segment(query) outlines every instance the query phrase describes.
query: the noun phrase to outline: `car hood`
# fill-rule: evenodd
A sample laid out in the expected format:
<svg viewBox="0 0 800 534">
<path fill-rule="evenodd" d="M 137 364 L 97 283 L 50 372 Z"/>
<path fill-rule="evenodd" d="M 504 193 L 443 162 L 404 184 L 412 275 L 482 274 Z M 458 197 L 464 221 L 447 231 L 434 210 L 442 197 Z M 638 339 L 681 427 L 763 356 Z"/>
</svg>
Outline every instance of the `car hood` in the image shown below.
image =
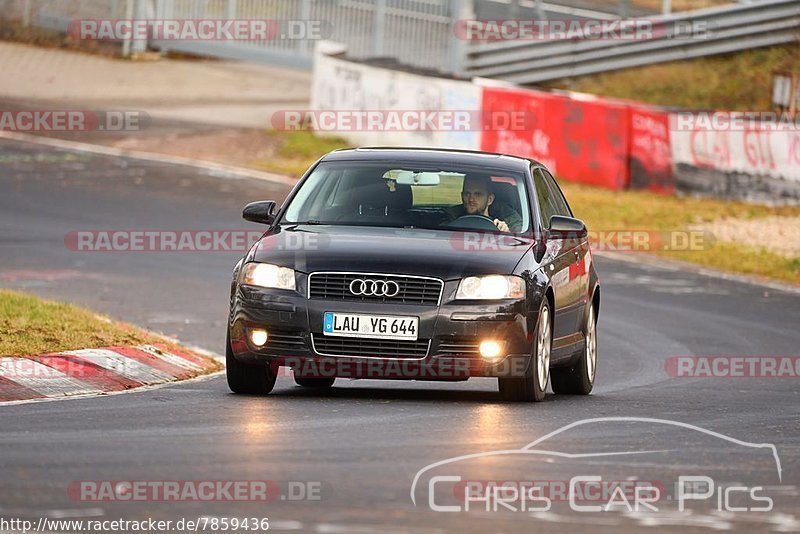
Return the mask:
<svg viewBox="0 0 800 534">
<path fill-rule="evenodd" d="M 406 274 L 437 277 L 447 281 L 473 275 L 511 273 L 524 254 L 533 244 L 533 239 L 487 233 L 445 231 L 439 230 L 315 225 L 285 227 L 263 237 L 254 251 L 252 260 L 289 267 L 305 273 L 321 271 L 343 271 Z"/>
</svg>

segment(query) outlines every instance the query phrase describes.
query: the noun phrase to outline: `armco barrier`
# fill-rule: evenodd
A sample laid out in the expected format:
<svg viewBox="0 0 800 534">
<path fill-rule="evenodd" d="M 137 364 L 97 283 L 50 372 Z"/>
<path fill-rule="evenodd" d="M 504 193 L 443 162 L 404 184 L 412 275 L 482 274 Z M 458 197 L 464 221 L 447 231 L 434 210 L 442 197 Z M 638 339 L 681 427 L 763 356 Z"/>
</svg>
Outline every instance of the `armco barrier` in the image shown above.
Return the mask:
<svg viewBox="0 0 800 534">
<path fill-rule="evenodd" d="M 796 42 L 800 19 L 800 0 L 769 0 L 743 1 L 727 5 L 639 20 L 644 28 L 652 24 L 652 38 L 626 39 L 614 38 L 615 26 L 611 26 L 603 39 L 598 31 L 594 38 L 583 39 L 567 35 L 562 38 L 546 39 L 519 39 L 488 41 L 474 44 L 468 48 L 464 67 L 467 75 L 495 78 L 518 84 L 529 84 L 657 63 L 690 59 Z"/>
<path fill-rule="evenodd" d="M 630 189 L 642 189 L 665 193 L 673 193 L 675 189 L 675 184 L 670 136 L 670 120 L 668 112 L 659 108 L 640 105 L 629 105 L 630 133 L 629 164 Z"/>
<path fill-rule="evenodd" d="M 670 132 L 676 187 L 682 191 L 725 198 L 763 202 L 800 203 L 800 131 L 793 129 L 771 131 L 765 128 L 713 129 L 710 123 L 694 123 L 691 128 L 683 128 L 673 112 L 670 119 Z"/>
<path fill-rule="evenodd" d="M 676 112 L 636 102 L 600 98 L 579 93 L 554 93 L 524 89 L 477 79 L 471 83 L 402 72 L 360 64 L 317 52 L 315 63 L 311 107 L 316 110 L 384 110 L 474 111 L 485 116 L 494 112 L 522 111 L 526 118 L 524 128 L 507 129 L 482 127 L 464 131 L 331 131 L 356 145 L 392 145 L 429 146 L 501 152 L 539 160 L 559 176 L 572 181 L 614 189 L 641 189 L 664 193 L 680 192 L 771 203 L 800 203 L 800 129 L 781 131 L 754 129 L 734 131 L 695 127 L 690 130 L 676 127 Z"/>
<path fill-rule="evenodd" d="M 523 130 L 486 130 L 482 131 L 481 150 L 500 152 L 537 159 L 546 165 L 556 174 L 567 179 L 617 190 L 628 188 L 629 123 L 627 105 L 590 98 L 580 99 L 569 96 L 529 90 L 486 87 L 483 93 L 483 111 L 490 113 L 507 110 L 526 110 L 533 118 L 530 127 Z"/>
<path fill-rule="evenodd" d="M 318 47 L 315 59 L 311 107 L 315 110 L 380 110 L 384 111 L 431 110 L 472 110 L 483 113 L 520 111 L 526 113 L 525 129 L 502 129 L 480 128 L 467 131 L 345 131 L 328 132 L 344 138 L 355 145 L 431 146 L 501 152 L 539 160 L 559 176 L 574 181 L 619 190 L 629 187 L 631 131 L 629 105 L 622 101 L 609 101 L 582 94 L 558 94 L 514 88 L 483 86 L 484 80 L 473 83 L 426 76 L 366 65 L 333 57 L 325 53 L 325 47 L 340 52 L 333 44 Z M 640 155 L 634 168 L 654 176 L 648 183 L 665 182 L 670 177 L 658 166 L 663 163 L 658 157 L 655 162 Z M 653 131 L 648 136 L 663 139 L 663 132 Z M 667 185 L 651 189 L 670 190 Z"/>
<path fill-rule="evenodd" d="M 481 87 L 466 81 L 457 81 L 414 74 L 376 67 L 335 58 L 320 52 L 318 48 L 314 64 L 311 106 L 314 110 L 350 111 L 354 110 L 377 111 L 465 111 L 481 109 Z M 480 132 L 477 128 L 469 131 L 436 131 L 417 129 L 418 130 L 377 132 L 363 131 L 339 131 L 331 133 L 344 138 L 357 145 L 378 145 L 435 146 L 451 148 L 477 150 L 480 146 Z"/>
</svg>

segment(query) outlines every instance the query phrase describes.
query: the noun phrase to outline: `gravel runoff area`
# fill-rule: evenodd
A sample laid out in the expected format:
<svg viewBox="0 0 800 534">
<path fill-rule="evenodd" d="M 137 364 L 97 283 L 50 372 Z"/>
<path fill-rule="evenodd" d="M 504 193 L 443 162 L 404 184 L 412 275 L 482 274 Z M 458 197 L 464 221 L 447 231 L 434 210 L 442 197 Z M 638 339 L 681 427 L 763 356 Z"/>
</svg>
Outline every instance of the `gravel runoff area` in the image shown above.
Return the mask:
<svg viewBox="0 0 800 534">
<path fill-rule="evenodd" d="M 800 257 L 800 217 L 771 216 L 767 217 L 747 220 L 743 219 L 729 218 L 720 219 L 712 222 L 692 226 L 691 230 L 702 230 L 712 233 L 718 241 L 739 243 L 759 248 L 765 248 L 775 253 L 789 258 Z"/>
<path fill-rule="evenodd" d="M 0 70 L 4 75 L 0 85 L 0 100 L 22 100 L 36 109 L 48 108 L 52 104 L 63 109 L 88 107 L 97 110 L 144 111 L 153 118 L 194 122 L 207 125 L 259 128 L 267 127 L 274 112 L 281 110 L 306 108 L 310 98 L 311 72 L 258 64 L 210 59 L 186 60 L 164 58 L 157 61 L 133 61 L 114 59 L 85 53 L 0 41 Z"/>
</svg>

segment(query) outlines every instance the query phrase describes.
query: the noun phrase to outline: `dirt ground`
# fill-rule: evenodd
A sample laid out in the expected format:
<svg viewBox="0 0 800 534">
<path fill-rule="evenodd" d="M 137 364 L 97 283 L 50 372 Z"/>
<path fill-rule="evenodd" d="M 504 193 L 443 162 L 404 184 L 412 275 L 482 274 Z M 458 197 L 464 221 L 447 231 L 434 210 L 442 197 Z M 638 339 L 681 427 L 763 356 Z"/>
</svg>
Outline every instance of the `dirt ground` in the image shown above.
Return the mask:
<svg viewBox="0 0 800 534">
<path fill-rule="evenodd" d="M 747 220 L 728 218 L 718 220 L 700 225 L 696 225 L 691 229 L 702 230 L 710 232 L 720 241 L 744 244 L 759 248 L 765 248 L 775 253 L 789 258 L 800 257 L 800 217 L 790 217 L 773 216 L 762 218 Z"/>
<path fill-rule="evenodd" d="M 105 144 L 124 149 L 159 153 L 246 167 L 252 166 L 253 161 L 266 160 L 274 156 L 280 145 L 279 141 L 263 130 L 255 129 L 241 129 L 234 128 L 197 131 L 177 131 L 160 135 L 146 135 L 130 136 L 118 139 L 107 139 Z"/>
</svg>

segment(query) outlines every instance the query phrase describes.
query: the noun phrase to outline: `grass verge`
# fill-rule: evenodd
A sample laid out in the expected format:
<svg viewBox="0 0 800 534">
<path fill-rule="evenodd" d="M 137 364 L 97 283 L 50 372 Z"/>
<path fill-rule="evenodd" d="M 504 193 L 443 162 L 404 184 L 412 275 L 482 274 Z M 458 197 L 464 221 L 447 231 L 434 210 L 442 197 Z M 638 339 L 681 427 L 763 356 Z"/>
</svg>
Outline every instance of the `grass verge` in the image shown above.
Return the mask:
<svg viewBox="0 0 800 534">
<path fill-rule="evenodd" d="M 556 88 L 645 102 L 658 105 L 700 109 L 717 109 L 733 111 L 772 111 L 771 97 L 772 75 L 777 70 L 800 72 L 800 44 L 750 50 L 733 54 L 646 66 L 550 82 L 542 85 L 549 88 Z"/>
<path fill-rule="evenodd" d="M 70 35 L 51 30 L 43 29 L 32 26 L 25 26 L 20 20 L 9 20 L 4 18 L 0 12 L 0 40 L 32 45 L 47 48 L 56 48 L 83 52 L 113 58 L 121 58 L 121 46 L 117 43 L 110 41 L 83 39 L 76 39 Z"/>
<path fill-rule="evenodd" d="M 668 196 L 645 192 L 626 191 L 618 192 L 572 183 L 560 179 L 560 183 L 576 216 L 584 220 L 591 231 L 601 232 L 622 231 L 648 231 L 663 232 L 688 230 L 691 225 L 725 218 L 754 219 L 771 216 L 797 216 L 800 212 L 800 207 L 773 207 L 704 198 L 691 198 Z M 789 258 L 771 252 L 767 249 L 728 242 L 716 242 L 712 241 L 698 250 L 648 250 L 647 253 L 735 273 L 753 275 L 800 285 L 800 258 Z M 635 255 L 641 252 L 628 252 Z"/>
<path fill-rule="evenodd" d="M 45 300 L 28 294 L 7 290 L 0 290 L 0 356 L 26 356 L 60 351 L 121 345 L 132 345 L 157 342 L 163 345 L 170 345 L 163 340 L 127 324 L 115 322 L 97 315 L 91 311 L 68 304 Z"/>
<path fill-rule="evenodd" d="M 272 130 L 265 130 L 264 134 L 274 141 L 278 147 L 275 153 L 270 159 L 252 161 L 250 166 L 260 170 L 276 172 L 299 178 L 313 163 L 323 155 L 336 149 L 347 148 L 351 146 L 348 142 L 341 138 L 335 137 L 317 137 L 310 131 L 294 131 L 288 132 Z"/>
</svg>

